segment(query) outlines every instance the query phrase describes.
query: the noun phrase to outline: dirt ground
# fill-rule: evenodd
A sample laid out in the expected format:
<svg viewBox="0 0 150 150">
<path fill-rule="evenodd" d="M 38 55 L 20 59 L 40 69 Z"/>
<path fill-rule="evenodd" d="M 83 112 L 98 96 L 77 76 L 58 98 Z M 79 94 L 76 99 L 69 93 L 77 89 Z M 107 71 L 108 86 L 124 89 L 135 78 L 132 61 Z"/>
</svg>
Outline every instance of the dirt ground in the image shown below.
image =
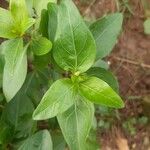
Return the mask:
<svg viewBox="0 0 150 150">
<path fill-rule="evenodd" d="M 150 36 L 144 34 L 143 23 L 145 19 L 145 10 L 140 0 L 130 0 L 128 4 L 130 8 L 128 9 L 122 5 L 119 9 L 116 2 L 121 3 L 123 1 L 109 0 L 88 0 L 83 2 L 83 0 L 77 0 L 76 3 L 80 9 L 83 15 L 89 18 L 98 18 L 104 15 L 109 13 L 116 12 L 118 9 L 124 12 L 124 19 L 123 30 L 117 44 L 114 49 L 110 56 L 106 59 L 111 63 L 110 67 L 113 72 L 117 77 L 119 81 L 120 87 L 120 92 L 126 104 L 126 107 L 120 111 L 121 115 L 121 120 L 110 130 L 100 136 L 100 140 L 102 145 L 102 150 L 112 150 L 116 149 L 123 150 L 131 149 L 138 150 L 150 150 L 150 130 L 148 126 L 142 126 L 136 125 L 137 133 L 133 136 L 128 134 L 120 127 L 120 123 L 127 119 L 131 117 L 137 118 L 143 115 L 150 117 L 150 56 Z"/>
</svg>

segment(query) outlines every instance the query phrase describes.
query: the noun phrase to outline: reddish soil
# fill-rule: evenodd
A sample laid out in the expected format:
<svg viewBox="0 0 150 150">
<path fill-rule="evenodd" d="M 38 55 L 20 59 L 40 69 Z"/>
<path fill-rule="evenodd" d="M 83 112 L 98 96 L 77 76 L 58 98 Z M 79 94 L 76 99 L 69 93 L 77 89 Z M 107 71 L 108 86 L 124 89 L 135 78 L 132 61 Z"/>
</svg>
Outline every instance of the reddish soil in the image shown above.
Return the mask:
<svg viewBox="0 0 150 150">
<path fill-rule="evenodd" d="M 126 150 L 126 144 L 130 149 L 137 150 L 146 150 L 150 149 L 150 129 L 146 126 L 141 127 L 137 124 L 135 128 L 137 129 L 136 135 L 132 136 L 125 132 L 121 127 L 121 123 L 131 117 L 137 118 L 145 114 L 150 117 L 150 56 L 150 36 L 144 34 L 143 23 L 145 19 L 145 11 L 140 0 L 130 0 L 129 5 L 132 10 L 132 14 L 123 6 L 119 9 L 124 12 L 124 21 L 123 30 L 118 42 L 110 56 L 106 59 L 111 63 L 110 68 L 118 78 L 120 86 L 120 92 L 126 104 L 126 107 L 120 111 L 121 119 L 120 121 L 116 123 L 115 127 L 111 130 L 99 135 L 100 139 L 103 150 L 112 150 L 117 149 L 122 150 Z M 82 3 L 81 0 L 77 0 L 76 3 L 79 7 L 83 15 L 89 18 L 98 18 L 108 13 L 111 13 L 117 11 L 116 2 L 115 0 L 89 0 L 85 3 Z M 118 143 L 122 144 L 120 147 Z M 117 142 L 119 138 L 120 142 Z"/>
</svg>

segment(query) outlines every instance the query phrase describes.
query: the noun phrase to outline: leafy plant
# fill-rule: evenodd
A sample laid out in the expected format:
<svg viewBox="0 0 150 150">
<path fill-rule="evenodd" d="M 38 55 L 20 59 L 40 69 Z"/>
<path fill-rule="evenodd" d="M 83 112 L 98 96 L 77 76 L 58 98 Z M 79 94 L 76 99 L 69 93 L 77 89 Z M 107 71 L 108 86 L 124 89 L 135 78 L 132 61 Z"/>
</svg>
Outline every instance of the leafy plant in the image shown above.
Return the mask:
<svg viewBox="0 0 150 150">
<path fill-rule="evenodd" d="M 43 150 L 48 149 L 62 149 L 56 146 L 56 142 L 53 147 L 48 130 L 52 129 L 50 124 L 55 124 L 54 127 L 58 129 L 57 120 L 64 137 L 70 149 L 75 150 L 93 149 L 97 149 L 94 138 L 91 138 L 95 132 L 92 123 L 94 119 L 94 104 L 96 104 L 119 109 L 125 107 L 123 102 L 118 94 L 118 84 L 115 77 L 107 70 L 98 67 L 98 61 L 109 54 L 115 44 L 121 29 L 123 17 L 120 13 L 109 15 L 100 19 L 95 22 L 88 28 L 75 5 L 71 0 L 62 0 L 58 5 L 56 1 L 47 0 L 43 2 L 39 0 L 38 1 L 10 0 L 9 5 L 9 11 L 0 7 L 0 37 L 8 39 L 1 44 L 1 65 L 0 73 L 4 75 L 0 87 L 4 90 L 1 91 L 2 99 L 1 122 L 0 143 L 3 149 L 13 146 L 14 149 L 39 149 Z M 64 141 L 61 134 L 60 141 L 65 147 Z M 48 122 L 34 121 L 37 120 L 45 120 L 49 118 Z M 45 130 L 41 132 L 41 123 Z M 58 138 L 56 131 L 52 135 Z M 9 103 L 5 103 L 4 98 Z M 52 137 L 52 140 L 58 139 Z"/>
</svg>

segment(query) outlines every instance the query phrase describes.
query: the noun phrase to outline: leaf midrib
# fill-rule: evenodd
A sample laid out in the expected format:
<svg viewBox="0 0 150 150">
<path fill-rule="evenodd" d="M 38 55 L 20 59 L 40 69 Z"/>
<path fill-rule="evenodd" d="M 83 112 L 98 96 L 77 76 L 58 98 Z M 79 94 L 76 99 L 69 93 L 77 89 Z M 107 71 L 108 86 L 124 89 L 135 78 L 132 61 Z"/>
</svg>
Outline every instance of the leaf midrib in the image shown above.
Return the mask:
<svg viewBox="0 0 150 150">
<path fill-rule="evenodd" d="M 69 90 L 73 89 L 74 85 L 67 90 L 66 91 L 66 92 L 62 94 L 64 95 L 62 95 L 58 98 L 57 99 L 53 104 L 54 106 L 60 99 L 61 98 L 69 92 L 67 91 L 71 91 Z M 40 113 L 46 111 L 47 108 L 48 110 L 49 106 L 50 105 L 45 105 L 47 106 L 43 108 L 40 112 Z"/>
<path fill-rule="evenodd" d="M 77 60 L 78 62 L 77 57 L 76 48 L 74 38 L 73 28 L 72 28 L 70 14 L 68 8 L 68 6 L 66 9 L 67 11 L 69 24 L 72 37 L 73 44 L 74 48 L 75 62 L 75 67 L 74 65 L 75 72 L 77 68 Z"/>
<path fill-rule="evenodd" d="M 113 24 L 117 21 L 115 20 L 118 20 L 120 16 L 116 17 L 112 22 L 112 23 L 108 24 L 101 34 L 96 38 L 96 41 L 103 36 L 104 33 L 108 31 L 106 30 L 110 27 L 108 26 L 112 26 L 112 24 Z"/>
<path fill-rule="evenodd" d="M 95 93 L 99 95 L 99 94 L 105 98 L 109 99 L 113 105 L 114 102 L 115 102 L 116 105 L 120 106 L 120 103 L 117 102 L 119 101 L 113 101 L 113 99 L 112 101 L 113 97 L 108 97 L 106 96 L 100 92 L 98 92 L 98 91 L 93 89 L 82 83 L 81 85 L 89 89 Z M 113 106 L 112 104 L 111 106 Z M 112 99 L 111 99 L 111 98 L 112 98 Z"/>
</svg>

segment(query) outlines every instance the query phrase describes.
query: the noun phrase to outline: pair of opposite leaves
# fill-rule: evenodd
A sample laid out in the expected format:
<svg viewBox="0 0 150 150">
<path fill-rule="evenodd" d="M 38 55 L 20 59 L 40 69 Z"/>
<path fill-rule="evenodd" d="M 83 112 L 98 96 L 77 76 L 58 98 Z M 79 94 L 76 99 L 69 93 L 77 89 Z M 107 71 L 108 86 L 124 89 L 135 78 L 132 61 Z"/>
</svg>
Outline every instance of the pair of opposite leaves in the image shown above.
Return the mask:
<svg viewBox="0 0 150 150">
<path fill-rule="evenodd" d="M 95 42 L 91 33 L 83 21 L 77 9 L 74 5 L 71 0 L 63 0 L 59 6 L 51 4 L 48 5 L 49 18 L 52 24 L 52 20 L 54 19 L 56 23 L 55 28 L 57 23 L 56 36 L 57 37 L 53 37 L 54 41 L 53 52 L 53 56 L 57 64 L 64 70 L 72 72 L 73 75 L 71 79 L 67 78 L 58 80 L 53 83 L 42 99 L 39 105 L 33 114 L 33 119 L 38 120 L 42 120 L 50 118 L 57 116 L 57 119 L 65 139 L 71 150 L 83 150 L 87 149 L 87 138 L 92 125 L 94 114 L 94 107 L 93 103 L 99 104 L 116 108 L 122 108 L 124 105 L 121 99 L 112 89 L 107 83 L 100 79 L 96 77 L 80 76 L 80 74 L 85 72 L 93 65 L 96 53 L 96 49 Z M 116 34 L 115 37 L 113 31 L 116 32 L 116 30 L 111 29 L 110 32 L 112 39 L 108 46 L 106 48 L 108 52 L 97 53 L 102 56 L 106 55 L 115 42 Z M 107 21 L 103 23 L 101 30 L 102 34 L 98 36 L 98 34 L 94 33 L 96 39 L 96 43 L 102 43 L 101 38 L 105 32 L 107 36 L 109 35 L 107 31 L 103 30 L 105 25 Z M 91 30 L 98 29 L 97 23 L 96 25 L 91 26 Z M 105 50 L 105 43 L 102 48 Z M 54 29 L 49 27 L 48 29 Z M 98 44 L 96 48 L 99 48 Z M 55 20 L 54 18 L 58 18 Z"/>
<path fill-rule="evenodd" d="M 82 19 L 77 9 L 71 0 L 63 0 L 59 6 L 55 4 L 49 4 L 48 7 L 49 11 L 53 10 L 55 12 L 50 12 L 51 14 L 55 13 L 55 17 L 57 18 L 57 25 L 55 41 L 54 40 L 53 55 L 55 60 L 60 67 L 67 71 L 71 71 L 75 75 L 86 72 L 93 64 L 95 59 L 96 52 L 96 48 L 94 38 Z M 90 101 L 94 103 L 112 107 L 116 108 L 120 108 L 124 105 L 121 99 L 112 89 L 109 85 L 100 79 L 95 77 L 88 77 L 81 82 L 74 83 L 71 79 L 62 79 L 55 82 L 46 93 L 43 98 L 41 102 L 35 111 L 33 115 L 33 119 L 39 120 L 51 118 L 66 111 L 68 109 L 74 104 L 75 104 L 77 100 L 79 95 Z"/>
</svg>

